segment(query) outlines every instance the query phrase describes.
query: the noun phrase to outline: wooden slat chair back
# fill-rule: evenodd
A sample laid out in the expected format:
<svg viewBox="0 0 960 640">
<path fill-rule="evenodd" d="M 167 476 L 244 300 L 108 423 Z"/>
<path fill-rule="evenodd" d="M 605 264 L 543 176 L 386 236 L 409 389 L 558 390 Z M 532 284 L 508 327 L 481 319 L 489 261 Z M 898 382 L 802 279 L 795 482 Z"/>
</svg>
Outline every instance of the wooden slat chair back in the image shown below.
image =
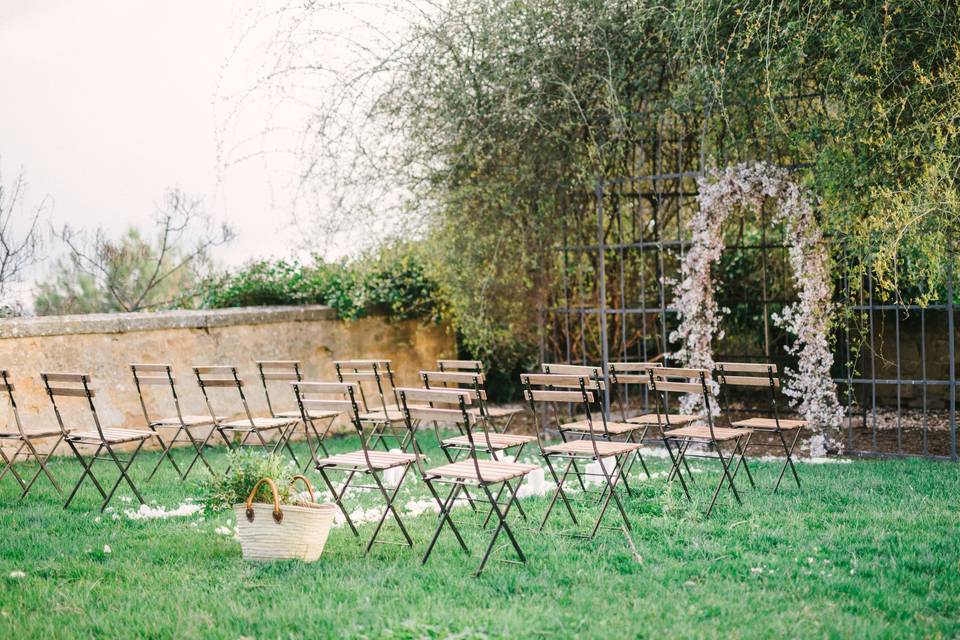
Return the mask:
<svg viewBox="0 0 960 640">
<path fill-rule="evenodd" d="M 437 359 L 437 366 L 440 372 L 453 372 L 484 373 L 485 369 L 481 360 L 466 360 L 444 359 Z"/>
<path fill-rule="evenodd" d="M 0 446 L 0 457 L 4 466 L 0 470 L 0 481 L 9 472 L 21 488 L 20 500 L 26 497 L 41 473 L 43 473 L 61 496 L 62 490 L 54 477 L 47 467 L 47 462 L 62 442 L 63 438 L 63 431 L 31 432 L 25 431 L 15 396 L 15 386 L 8 370 L 0 369 L 0 389 L 7 400 L 16 431 L 5 428 L 0 431 L 0 444 L 11 441 L 17 444 L 13 454 L 8 456 Z M 32 458 L 38 462 L 38 469 L 29 480 L 25 480 L 13 465 L 20 456 L 28 459 Z M 40 454 L 33 441 L 55 436 L 55 443 L 46 454 Z"/>
<path fill-rule="evenodd" d="M 251 411 L 245 390 L 246 384 L 235 365 L 202 365 L 193 367 L 195 378 L 200 388 L 211 417 L 215 422 L 223 439 L 232 449 L 235 445 L 226 434 L 233 432 L 243 434 L 240 441 L 236 446 L 259 446 L 273 453 L 285 448 L 299 467 L 299 462 L 289 442 L 289 438 L 293 429 L 299 422 L 298 418 L 257 417 Z M 237 411 L 237 404 L 228 405 L 234 410 L 223 412 L 223 416 L 242 413 L 242 418 L 231 420 L 220 420 L 213 404 L 213 394 L 216 390 L 223 392 L 221 397 L 233 395 L 239 399 L 242 412 Z M 264 433 L 277 432 L 276 439 L 272 447 L 264 437 Z M 248 440 L 254 435 L 258 438 L 254 443 Z"/>
<path fill-rule="evenodd" d="M 40 376 L 51 404 L 64 440 L 71 449 L 84 470 L 65 503 L 64 508 L 68 507 L 88 476 L 104 499 L 100 511 L 105 510 L 120 484 L 125 481 L 142 505 L 146 502 L 130 477 L 128 471 L 147 440 L 155 436 L 155 432 L 121 428 L 106 428 L 102 425 L 94 401 L 96 393 L 92 386 L 92 378 L 89 374 L 68 372 L 42 372 Z M 81 400 L 89 412 L 94 426 L 93 431 L 68 427 L 64 419 L 62 403 L 68 399 Z M 93 472 L 94 464 L 98 461 L 112 461 L 118 469 L 119 476 L 109 492 L 105 491 Z M 118 456 L 115 446 L 136 442 L 136 446 L 124 464 Z M 88 465 L 78 449 L 78 445 L 92 445 L 97 448 Z M 107 451 L 108 457 L 99 456 L 102 451 Z"/>
<path fill-rule="evenodd" d="M 658 403 L 658 412 L 664 416 L 667 427 L 663 432 L 664 440 L 673 463 L 667 479 L 679 478 L 687 498 L 691 497 L 681 469 L 688 457 L 716 458 L 721 462 L 722 473 L 706 513 L 710 515 L 722 488 L 726 483 L 739 505 L 741 501 L 734 480 L 741 465 L 745 468 L 752 486 L 753 480 L 745 459 L 744 439 L 750 436 L 750 431 L 716 427 L 715 422 L 715 411 L 711 404 L 712 392 L 712 377 L 708 370 L 696 368 L 662 367 L 649 370 L 651 378 L 650 385 Z M 698 425 L 670 428 L 669 415 L 664 408 L 669 392 L 701 397 L 704 407 L 701 418 L 706 427 Z M 715 455 L 701 454 L 690 451 L 690 446 L 696 443 L 707 444 L 715 451 Z M 723 455 L 722 445 L 732 441 L 734 448 L 728 459 Z M 677 444 L 676 452 L 670 443 Z"/>
<path fill-rule="evenodd" d="M 413 434 L 416 422 L 425 421 L 462 425 L 469 443 L 468 458 L 425 470 L 420 460 L 418 443 L 413 437 L 414 453 L 418 455 L 416 464 L 421 477 L 436 501 L 440 510 L 440 520 L 421 562 L 427 562 L 444 527 L 448 526 L 465 552 L 470 552 L 450 514 L 458 496 L 462 491 L 471 505 L 479 501 L 469 495 L 468 487 L 481 488 L 490 507 L 483 525 L 495 514 L 498 522 L 475 575 L 483 571 L 501 533 L 505 533 L 520 561 L 525 563 L 526 559 L 507 520 L 523 477 L 536 469 L 536 465 L 481 459 L 477 454 L 482 445 L 468 408 L 474 401 L 475 389 L 422 389 L 397 387 L 397 395 L 407 428 Z M 444 499 L 436 487 L 445 484 L 451 485 L 450 491 Z M 497 485 L 499 489 L 495 496 L 490 487 Z M 500 504 L 505 493 L 506 504 Z"/>
<path fill-rule="evenodd" d="M 622 530 L 629 543 L 633 544 L 630 534 L 631 524 L 621 501 L 619 486 L 623 483 L 628 459 L 641 445 L 631 442 L 619 442 L 604 438 L 602 411 L 594 410 L 606 382 L 599 377 L 598 368 L 572 369 L 561 367 L 563 373 L 521 374 L 520 378 L 524 395 L 535 418 L 536 432 L 541 454 L 556 485 L 539 530 L 544 528 L 559 497 L 562 501 L 574 525 L 578 524 L 577 516 L 564 487 L 572 470 L 582 490 L 586 491 L 584 479 L 589 473 L 579 469 L 578 464 L 586 462 L 598 462 L 604 487 L 600 502 L 601 508 L 589 536 L 594 537 L 600 528 L 612 500 L 624 521 Z M 542 417 L 547 411 L 539 411 L 539 404 L 553 408 L 557 426 L 560 422 L 558 415 L 560 402 L 578 405 L 590 427 L 587 436 L 579 440 L 564 441 L 560 444 L 548 444 L 548 431 Z M 558 473 L 554 460 L 567 462 L 562 471 Z M 609 458 L 614 460 L 614 469 L 608 469 L 606 462 Z"/>
<path fill-rule="evenodd" d="M 334 412 L 347 417 L 359 436 L 360 450 L 330 456 L 317 460 L 316 467 L 354 535 L 360 537 L 357 528 L 344 501 L 349 489 L 377 490 L 384 500 L 384 510 L 366 547 L 367 554 L 375 542 L 381 542 L 378 537 L 384 523 L 389 515 L 393 516 L 408 546 L 414 544 L 394 505 L 410 467 L 417 460 L 415 455 L 404 453 L 374 451 L 369 447 L 364 425 L 376 427 L 361 419 L 362 414 L 359 384 L 355 382 L 326 382 L 298 381 L 292 384 L 303 420 L 308 420 L 311 412 Z M 401 469 L 400 477 L 392 491 L 385 485 L 383 473 L 397 468 Z M 329 475 L 330 471 L 341 471 L 347 474 L 346 481 L 338 490 Z M 370 477 L 375 485 L 359 485 L 351 484 L 358 474 Z"/>
<path fill-rule="evenodd" d="M 658 362 L 608 362 L 608 376 L 613 396 L 620 409 L 621 417 L 625 422 L 628 418 L 627 413 L 630 387 L 635 385 L 640 387 L 646 404 L 648 400 L 648 387 L 650 379 L 649 370 L 664 366 Z"/>
<path fill-rule="evenodd" d="M 131 363 L 130 366 L 141 409 L 148 428 L 154 432 L 162 448 L 162 452 L 146 481 L 151 481 L 165 459 L 171 464 L 181 481 L 186 479 L 198 460 L 213 474 L 213 469 L 208 460 L 203 455 L 203 451 L 215 429 L 210 419 L 205 416 L 187 416 L 183 413 L 172 365 L 160 363 Z M 146 395 L 146 388 L 169 391 L 170 403 L 175 414 L 173 417 L 157 417 L 151 415 Z M 185 434 L 193 447 L 195 454 L 187 468 L 182 470 L 171 453 L 174 445 L 179 439 L 181 434 Z M 168 442 L 164 440 L 160 432 L 161 427 L 177 428 L 175 434 Z M 199 440 L 193 436 L 193 430 L 198 427 L 207 430 L 206 436 Z M 163 393 L 153 395 L 167 395 Z"/>
<path fill-rule="evenodd" d="M 515 407 L 492 407 L 487 404 L 486 398 L 483 398 L 474 412 L 483 414 L 487 424 L 499 433 L 506 433 L 515 417 L 523 412 Z M 457 373 L 474 373 L 483 375 L 486 370 L 482 361 L 478 360 L 461 360 L 439 359 L 436 364 L 439 372 L 444 373 L 448 372 Z M 481 385 L 485 385 L 486 380 L 482 380 Z M 522 510 L 518 503 L 518 510 Z M 444 382 L 444 386 L 450 385 Z"/>
<path fill-rule="evenodd" d="M 293 360 L 277 361 L 256 361 L 257 370 L 263 389 L 269 413 L 273 417 L 280 417 L 274 402 L 276 398 L 271 398 L 270 392 L 271 382 L 286 383 L 302 381 L 301 366 L 299 361 Z"/>
<path fill-rule="evenodd" d="M 804 420 L 789 420 L 781 418 L 778 400 L 778 392 L 781 386 L 777 365 L 773 363 L 720 362 L 715 364 L 717 380 L 720 385 L 720 400 L 727 414 L 731 403 L 731 392 L 733 388 L 741 388 L 745 390 L 766 390 L 770 418 L 753 418 L 731 422 L 731 426 L 776 434 L 778 443 L 754 442 L 748 438 L 746 446 L 782 448 L 786 458 L 774 487 L 774 492 L 778 491 L 787 468 L 790 468 L 798 488 L 801 487 L 799 476 L 793 460 L 793 453 L 801 435 L 803 427 L 808 423 Z M 794 438 L 789 443 L 784 431 L 795 430 Z"/>
</svg>

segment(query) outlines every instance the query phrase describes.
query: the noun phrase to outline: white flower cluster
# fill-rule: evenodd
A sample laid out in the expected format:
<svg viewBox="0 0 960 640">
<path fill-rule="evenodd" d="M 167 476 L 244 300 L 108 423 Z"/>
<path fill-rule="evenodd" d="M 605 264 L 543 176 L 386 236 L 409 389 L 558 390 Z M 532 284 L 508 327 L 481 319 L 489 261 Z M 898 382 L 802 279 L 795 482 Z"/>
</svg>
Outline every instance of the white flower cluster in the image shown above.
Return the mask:
<svg viewBox="0 0 960 640">
<path fill-rule="evenodd" d="M 807 193 L 782 169 L 766 163 L 745 163 L 714 172 L 699 180 L 698 212 L 691 221 L 692 244 L 682 264 L 681 281 L 676 285 L 674 303 L 681 323 L 669 338 L 682 345 L 674 356 L 688 367 L 713 369 L 712 340 L 723 336 L 720 326 L 721 316 L 714 294 L 710 267 L 719 260 L 723 249 L 722 226 L 733 210 L 759 211 L 768 199 L 778 203 L 774 219 L 785 224 L 790 239 L 789 256 L 799 294 L 798 302 L 786 308 L 773 320 L 797 338 L 787 351 L 799 357 L 798 371 L 787 370 L 784 392 L 793 407 L 821 433 L 824 428 L 840 426 L 843 413 L 830 372 L 834 360 L 828 339 L 833 313 L 830 258 Z M 813 440 L 819 450 L 829 444 L 819 432 Z M 684 402 L 684 410 L 697 410 L 697 402 L 688 398 Z M 817 456 L 824 451 L 812 451 Z"/>
</svg>

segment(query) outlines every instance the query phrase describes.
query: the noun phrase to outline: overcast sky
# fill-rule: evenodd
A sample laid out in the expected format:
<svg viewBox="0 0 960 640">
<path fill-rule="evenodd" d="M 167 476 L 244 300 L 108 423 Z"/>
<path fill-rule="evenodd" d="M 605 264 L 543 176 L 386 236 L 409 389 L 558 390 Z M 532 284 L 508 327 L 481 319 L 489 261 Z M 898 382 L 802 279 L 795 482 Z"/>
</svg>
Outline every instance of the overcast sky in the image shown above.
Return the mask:
<svg viewBox="0 0 960 640">
<path fill-rule="evenodd" d="M 253 0 L 1 0 L 0 13 L 0 169 L 7 184 L 22 167 L 27 174 L 29 201 L 49 200 L 50 221 L 56 226 L 103 226 L 118 233 L 129 225 L 147 226 L 167 187 L 178 187 L 204 200 L 208 212 L 229 222 L 238 233 L 237 239 L 215 256 L 225 264 L 236 264 L 259 255 L 288 255 L 296 239 L 290 223 L 290 202 L 280 185 L 287 184 L 291 167 L 275 159 L 268 165 L 257 159 L 223 170 L 218 167 L 217 132 L 228 106 L 216 99 L 225 64 L 250 20 L 250 12 L 264 5 Z M 230 135 L 256 135 L 257 113 L 244 114 L 249 131 L 233 131 Z M 244 71 L 231 62 L 230 75 L 242 84 Z"/>
</svg>

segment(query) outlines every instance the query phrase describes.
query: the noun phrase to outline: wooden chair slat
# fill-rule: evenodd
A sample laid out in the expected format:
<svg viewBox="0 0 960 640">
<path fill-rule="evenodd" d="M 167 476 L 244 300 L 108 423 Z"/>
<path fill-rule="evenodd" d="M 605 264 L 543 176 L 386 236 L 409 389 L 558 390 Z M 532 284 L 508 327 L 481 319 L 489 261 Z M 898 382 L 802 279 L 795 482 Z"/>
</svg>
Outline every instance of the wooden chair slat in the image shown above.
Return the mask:
<svg viewBox="0 0 960 640">
<path fill-rule="evenodd" d="M 359 382 L 365 380 L 375 379 L 378 374 L 371 372 L 341 372 L 340 376 L 344 381 L 355 382 Z"/>
<path fill-rule="evenodd" d="M 15 385 L 12 383 L 8 383 L 0 382 L 0 389 L 5 390 L 3 391 L 11 392 L 15 391 Z"/>
<path fill-rule="evenodd" d="M 55 396 L 87 397 L 93 397 L 96 395 L 93 389 L 74 388 L 60 387 L 49 387 L 49 393 Z"/>
<path fill-rule="evenodd" d="M 577 391 L 562 391 L 540 390 L 527 390 L 524 394 L 528 400 L 547 402 L 583 402 L 583 396 L 581 392 Z M 587 401 L 592 403 L 594 399 L 592 391 L 586 391 Z"/>
<path fill-rule="evenodd" d="M 255 361 L 256 364 L 264 368 L 284 368 L 282 369 L 291 368 L 297 368 L 301 362 L 297 360 L 274 360 L 272 361 Z"/>
<path fill-rule="evenodd" d="M 743 363 L 724 362 L 720 363 L 715 363 L 715 368 L 719 369 L 722 368 L 724 372 L 747 373 L 767 373 L 768 370 L 775 374 L 778 370 L 776 365 L 771 363 Z"/>
<path fill-rule="evenodd" d="M 130 363 L 131 368 L 138 372 L 142 371 L 145 372 L 166 373 L 168 368 L 172 369 L 172 365 L 168 364 L 146 363 Z"/>
<path fill-rule="evenodd" d="M 589 365 L 574 365 L 559 363 L 544 363 L 540 368 L 546 373 L 555 374 L 570 375 L 581 374 L 603 376 L 603 371 L 602 367 Z"/>
<path fill-rule="evenodd" d="M 736 376 L 721 375 L 718 380 L 723 384 L 737 386 L 769 387 L 771 383 L 770 378 L 766 377 Z M 773 378 L 773 387 L 780 387 L 779 378 Z"/>
<path fill-rule="evenodd" d="M 610 362 L 608 365 L 608 369 L 612 371 L 623 372 L 646 372 L 648 369 L 662 367 L 662 363 L 654 362 Z"/>
<path fill-rule="evenodd" d="M 230 365 L 204 365 L 202 366 L 194 366 L 193 369 L 196 373 L 202 374 L 207 373 L 215 373 L 232 372 L 238 369 L 234 366 Z"/>
<path fill-rule="evenodd" d="M 483 361 L 475 360 L 437 359 L 437 364 L 445 369 L 463 370 L 470 371 L 483 371 Z"/>
<path fill-rule="evenodd" d="M 650 380 L 649 374 L 623 374 L 615 373 L 615 379 L 611 381 L 622 384 L 648 384 Z"/>
<path fill-rule="evenodd" d="M 677 392 L 698 394 L 702 395 L 704 391 L 702 385 L 698 383 L 666 382 L 665 381 L 655 381 L 655 389 L 659 391 Z"/>
<path fill-rule="evenodd" d="M 338 365 L 342 367 L 371 367 L 375 364 L 379 366 L 382 365 L 388 365 L 392 364 L 392 360 L 384 359 L 355 359 L 351 360 L 340 360 L 334 361 L 334 365 Z"/>
<path fill-rule="evenodd" d="M 396 388 L 398 395 L 402 393 L 408 402 L 412 401 L 427 402 L 436 402 L 452 404 L 457 404 L 462 398 L 465 404 L 471 404 L 472 400 L 471 395 L 471 390 L 461 389 L 433 389 L 411 388 Z"/>
<path fill-rule="evenodd" d="M 596 389 L 599 383 L 586 375 L 565 375 L 549 373 L 539 374 L 529 374 L 525 373 L 521 375 L 521 381 L 525 384 L 571 387 L 580 388 L 581 380 L 587 389 Z"/>
<path fill-rule="evenodd" d="M 41 377 L 47 379 L 45 380 L 60 382 L 72 382 L 76 383 L 89 382 L 91 378 L 90 374 L 78 373 L 56 372 L 42 372 Z"/>
<path fill-rule="evenodd" d="M 480 373 L 460 372 L 420 371 L 421 377 L 426 376 L 431 383 L 438 382 L 473 384 L 475 380 L 479 384 L 484 384 L 484 376 Z"/>
</svg>

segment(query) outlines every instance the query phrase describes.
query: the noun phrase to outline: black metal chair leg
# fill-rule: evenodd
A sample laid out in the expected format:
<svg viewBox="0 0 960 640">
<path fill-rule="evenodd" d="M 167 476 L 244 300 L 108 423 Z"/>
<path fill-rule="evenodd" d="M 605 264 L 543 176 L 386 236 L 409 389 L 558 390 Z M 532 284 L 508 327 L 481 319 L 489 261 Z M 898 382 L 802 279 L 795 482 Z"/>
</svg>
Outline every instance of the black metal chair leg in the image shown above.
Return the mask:
<svg viewBox="0 0 960 640">
<path fill-rule="evenodd" d="M 130 477 L 127 472 L 147 440 L 141 439 L 138 445 L 131 455 L 126 464 L 124 466 L 109 444 L 104 446 L 120 471 L 120 475 L 102 504 L 100 511 L 103 512 L 115 493 L 122 481 L 126 480 L 126 482 L 141 504 L 145 504 L 145 501 Z"/>
<path fill-rule="evenodd" d="M 376 526 L 372 536 L 366 547 L 365 553 L 369 553 L 388 515 L 392 514 L 409 546 L 413 547 L 413 542 L 404 525 L 393 505 L 409 469 L 411 465 L 407 465 L 404 469 L 403 474 L 392 494 L 387 491 L 378 475 L 376 471 L 371 471 L 371 475 L 376 483 L 385 501 L 386 505 L 383 513 Z"/>
<path fill-rule="evenodd" d="M 547 510 L 539 528 L 539 532 L 543 530 L 548 519 L 552 511 L 558 497 L 562 499 L 575 526 L 579 525 L 574 512 L 574 511 L 563 489 L 563 483 L 565 482 L 573 461 L 571 458 L 561 477 L 558 477 L 549 457 L 545 455 L 544 459 L 553 478 L 556 484 L 556 488 L 549 504 Z"/>
<path fill-rule="evenodd" d="M 781 440 L 785 450 L 787 459 L 781 470 L 776 484 L 774 489 L 774 493 L 778 490 L 787 467 L 789 464 L 799 490 L 801 488 L 799 476 L 793 462 L 793 452 L 800 437 L 802 430 L 799 428 L 795 430 L 797 432 L 791 444 L 788 449 L 781 431 L 780 433 L 779 431 Z"/>
<path fill-rule="evenodd" d="M 446 500 L 441 499 L 433 486 L 431 481 L 425 479 L 425 482 L 440 507 L 440 520 L 434 534 L 422 559 L 421 564 L 426 563 L 434 547 L 445 524 L 449 524 L 459 543 L 464 552 L 469 554 L 469 550 L 462 538 L 459 531 L 454 524 L 449 512 L 462 485 L 458 483 L 454 484 Z"/>
<path fill-rule="evenodd" d="M 103 448 L 103 445 L 99 445 L 91 460 L 89 465 L 83 462 L 83 457 L 73 442 L 67 441 L 70 447 L 84 470 L 67 499 L 64 505 L 64 510 L 68 507 L 77 493 L 85 478 L 89 475 L 93 483 L 104 499 L 106 497 L 106 493 L 92 472 L 92 468 L 96 460 Z"/>
<path fill-rule="evenodd" d="M 359 533 L 342 503 L 342 500 L 345 495 L 350 483 L 355 475 L 357 471 L 351 471 L 348 476 L 341 492 L 338 492 L 326 472 L 325 468 L 318 468 L 318 471 L 330 491 L 335 503 L 343 514 L 346 522 L 355 536 L 359 538 Z"/>
</svg>

